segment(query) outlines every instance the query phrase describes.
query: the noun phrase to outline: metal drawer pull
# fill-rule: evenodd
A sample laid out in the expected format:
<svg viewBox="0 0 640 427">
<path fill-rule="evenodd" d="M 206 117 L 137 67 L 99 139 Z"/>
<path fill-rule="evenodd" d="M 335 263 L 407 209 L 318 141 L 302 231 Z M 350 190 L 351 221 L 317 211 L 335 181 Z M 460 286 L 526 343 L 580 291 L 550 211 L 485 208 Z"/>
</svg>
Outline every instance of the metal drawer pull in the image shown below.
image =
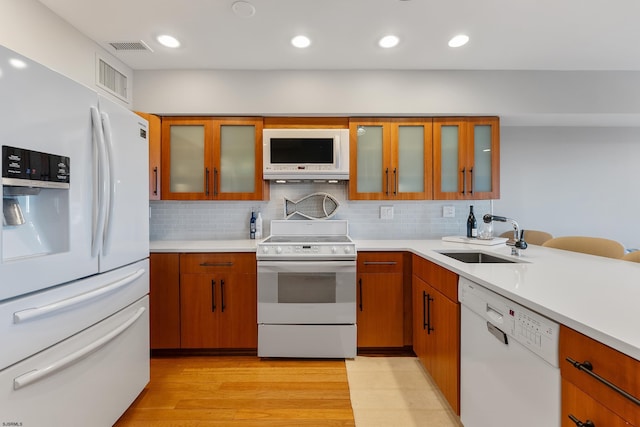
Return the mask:
<svg viewBox="0 0 640 427">
<path fill-rule="evenodd" d="M 397 265 L 397 262 L 393 261 L 364 261 L 364 265 Z"/>
<path fill-rule="evenodd" d="M 233 266 L 233 262 L 218 262 L 220 263 L 212 262 L 205 262 L 198 264 L 202 267 L 229 267 Z"/>
<path fill-rule="evenodd" d="M 598 381 L 612 389 L 637 405 L 640 406 L 640 400 L 634 396 L 623 390 L 614 384 L 605 379 L 593 372 L 593 365 L 588 361 L 581 363 L 574 360 L 567 356 L 566 361 L 573 365 L 577 369 L 586 373 Z"/>
<path fill-rule="evenodd" d="M 576 417 L 569 413 L 568 418 L 569 418 L 575 423 L 577 427 L 596 427 L 594 423 L 590 420 L 585 421 L 584 423 L 582 422 Z"/>
</svg>

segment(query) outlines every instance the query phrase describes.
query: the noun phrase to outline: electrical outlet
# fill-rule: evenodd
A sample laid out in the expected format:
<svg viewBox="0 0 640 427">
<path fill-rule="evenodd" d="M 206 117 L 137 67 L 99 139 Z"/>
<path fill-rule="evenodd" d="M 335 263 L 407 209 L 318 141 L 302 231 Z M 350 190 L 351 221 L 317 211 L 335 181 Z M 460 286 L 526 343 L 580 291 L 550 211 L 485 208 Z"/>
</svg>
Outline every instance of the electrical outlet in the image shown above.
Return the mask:
<svg viewBox="0 0 640 427">
<path fill-rule="evenodd" d="M 443 206 L 443 217 L 446 218 L 454 218 L 455 216 L 455 207 L 453 206 Z"/>
<path fill-rule="evenodd" d="M 394 211 L 394 210 L 393 206 L 381 206 L 380 209 L 380 218 L 390 220 L 388 219 L 393 219 Z"/>
</svg>

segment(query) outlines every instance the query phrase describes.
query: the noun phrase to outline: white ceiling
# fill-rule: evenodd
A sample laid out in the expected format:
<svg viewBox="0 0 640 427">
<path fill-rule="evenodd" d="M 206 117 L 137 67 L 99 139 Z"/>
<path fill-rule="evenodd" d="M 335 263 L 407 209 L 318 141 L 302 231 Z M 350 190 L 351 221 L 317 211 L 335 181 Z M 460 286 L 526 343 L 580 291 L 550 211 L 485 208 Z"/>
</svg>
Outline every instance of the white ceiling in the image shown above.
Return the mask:
<svg viewBox="0 0 640 427">
<path fill-rule="evenodd" d="M 432 69 L 499 70 L 640 70 L 640 0 L 246 0 L 256 7 L 253 17 L 240 17 L 232 11 L 232 0 L 39 0 L 46 6 L 134 69 L 401 69 L 424 70 Z M 154 51 L 116 52 L 107 43 L 144 41 Z M 154 38 L 163 32 L 173 35 L 183 43 L 181 49 L 173 50 L 160 46 Z M 385 50 L 377 47 L 377 39 L 389 33 L 397 34 L 402 40 L 395 49 Z M 292 47 L 288 41 L 296 34 L 305 34 L 312 39 L 312 46 L 302 51 Z M 447 46 L 447 40 L 459 33 L 470 35 L 470 43 L 455 50 Z"/>
</svg>

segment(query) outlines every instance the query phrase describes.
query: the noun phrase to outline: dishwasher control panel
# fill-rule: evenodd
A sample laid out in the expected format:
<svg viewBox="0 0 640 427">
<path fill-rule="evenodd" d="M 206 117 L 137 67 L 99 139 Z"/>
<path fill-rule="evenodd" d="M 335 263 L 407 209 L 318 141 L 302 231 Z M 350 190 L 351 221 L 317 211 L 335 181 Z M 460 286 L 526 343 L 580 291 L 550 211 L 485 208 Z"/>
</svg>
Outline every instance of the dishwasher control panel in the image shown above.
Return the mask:
<svg viewBox="0 0 640 427">
<path fill-rule="evenodd" d="M 460 277 L 459 282 L 459 301 L 484 319 L 489 323 L 503 332 L 510 337 L 510 341 L 516 340 L 553 366 L 558 367 L 559 324 L 519 304 L 467 279 Z"/>
</svg>

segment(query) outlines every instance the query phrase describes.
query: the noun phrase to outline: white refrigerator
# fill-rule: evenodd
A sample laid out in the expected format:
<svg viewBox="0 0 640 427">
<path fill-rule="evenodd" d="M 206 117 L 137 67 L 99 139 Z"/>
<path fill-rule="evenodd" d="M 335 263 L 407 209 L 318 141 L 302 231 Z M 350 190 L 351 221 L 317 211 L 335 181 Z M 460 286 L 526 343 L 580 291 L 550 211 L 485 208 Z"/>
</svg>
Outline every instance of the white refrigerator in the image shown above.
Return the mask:
<svg viewBox="0 0 640 427">
<path fill-rule="evenodd" d="M 3 224 L 0 230 L 0 333 L 3 349 L 0 353 L 0 419 L 8 425 L 39 426 L 112 426 L 149 381 L 149 332 L 148 299 L 149 282 L 148 243 L 148 151 L 147 122 L 137 115 L 80 84 L 0 45 L 0 144 L 2 151 Z"/>
</svg>

